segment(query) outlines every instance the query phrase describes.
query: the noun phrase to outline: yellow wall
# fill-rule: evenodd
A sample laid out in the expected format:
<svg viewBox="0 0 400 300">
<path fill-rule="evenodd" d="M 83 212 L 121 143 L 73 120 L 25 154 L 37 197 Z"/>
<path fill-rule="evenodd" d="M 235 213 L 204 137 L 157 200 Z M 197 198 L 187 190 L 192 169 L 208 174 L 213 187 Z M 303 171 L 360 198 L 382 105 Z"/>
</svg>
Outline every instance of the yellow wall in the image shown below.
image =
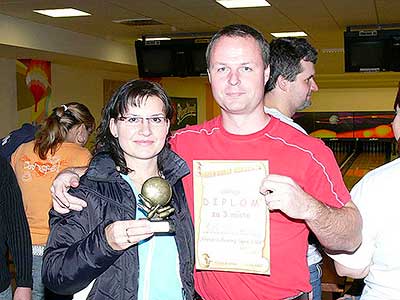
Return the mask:
<svg viewBox="0 0 400 300">
<path fill-rule="evenodd" d="M 167 92 L 169 96 L 174 97 L 182 97 L 197 98 L 197 118 L 199 123 L 200 123 L 206 120 L 207 111 L 208 105 L 207 99 L 208 79 L 207 77 L 189 77 L 185 78 L 162 78 L 161 82 L 163 86 Z"/>
<path fill-rule="evenodd" d="M 69 66 L 59 65 L 52 65 L 52 75 L 53 87 L 52 98 L 55 105 L 60 105 L 66 102 L 75 101 L 80 102 L 88 106 L 95 118 L 98 125 L 99 118 L 100 119 L 104 101 L 103 96 L 103 80 L 106 79 L 127 81 L 136 77 L 134 73 L 130 74 L 126 73 L 121 73 L 102 71 L 103 70 L 77 68 Z"/>
<path fill-rule="evenodd" d="M 10 59 L 0 58 L 0 102 L 1 106 L 0 113 L 0 137 L 4 136 L 16 127 L 16 121 L 18 116 L 17 111 L 16 74 L 16 65 L 15 60 Z"/>
<path fill-rule="evenodd" d="M 393 110 L 393 105 L 397 92 L 397 88 L 393 87 L 394 88 L 364 88 L 326 89 L 322 89 L 313 95 L 312 100 L 312 106 L 305 111 L 315 112 L 332 111 L 388 111 Z"/>
<path fill-rule="evenodd" d="M 315 112 L 322 111 L 391 111 L 400 78 L 400 73 L 378 73 L 376 74 L 350 74 L 317 76 L 317 81 L 320 87 L 320 91 L 313 95 L 312 105 L 307 111 Z M 71 66 L 52 64 L 52 95 L 51 108 L 68 101 L 79 101 L 85 104 L 90 108 L 98 123 L 103 105 L 103 79 L 118 80 L 128 80 L 138 77 L 135 73 L 124 73 L 112 72 L 87 68 L 80 68 Z M 192 97 L 197 98 L 198 110 L 198 123 L 202 122 L 219 114 L 219 109 L 212 97 L 211 91 L 207 77 L 189 77 L 187 78 L 163 78 L 161 82 L 170 96 L 181 97 Z M 29 119 L 30 111 L 21 111 L 16 115 L 15 60 L 1 60 L 0 64 L 5 71 L 0 82 L 0 90 L 8 93 L 2 97 L 3 111 L 0 111 L 0 136 L 4 136 L 11 130 L 20 125 L 25 115 Z"/>
<path fill-rule="evenodd" d="M 393 105 L 397 92 L 400 79 L 400 72 L 383 72 L 381 73 L 350 73 L 331 75 L 317 75 L 316 79 L 319 86 L 320 90 L 313 95 L 312 100 L 312 106 L 306 110 L 315 112 L 322 111 L 388 111 L 393 110 Z"/>
</svg>

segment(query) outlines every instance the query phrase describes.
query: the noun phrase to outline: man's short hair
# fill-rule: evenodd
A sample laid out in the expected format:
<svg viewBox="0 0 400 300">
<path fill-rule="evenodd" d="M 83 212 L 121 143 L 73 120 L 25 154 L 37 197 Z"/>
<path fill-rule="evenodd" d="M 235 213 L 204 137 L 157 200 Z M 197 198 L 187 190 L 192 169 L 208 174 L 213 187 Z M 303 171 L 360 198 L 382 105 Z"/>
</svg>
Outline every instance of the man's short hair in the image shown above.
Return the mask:
<svg viewBox="0 0 400 300">
<path fill-rule="evenodd" d="M 210 58 L 212 50 L 216 43 L 220 38 L 225 36 L 230 37 L 243 37 L 241 38 L 251 37 L 255 39 L 259 46 L 261 51 L 262 56 L 265 66 L 268 66 L 269 62 L 269 58 L 270 54 L 269 45 L 261 33 L 255 29 L 247 25 L 241 24 L 233 24 L 225 27 L 213 35 L 209 44 L 207 48 L 206 53 L 207 68 L 210 69 Z"/>
<path fill-rule="evenodd" d="M 280 38 L 273 40 L 270 44 L 270 76 L 265 88 L 265 92 L 269 92 L 275 88 L 277 79 L 280 74 L 284 78 L 290 81 L 294 81 L 297 75 L 303 71 L 301 64 L 301 60 L 308 61 L 316 64 L 318 52 L 306 39 L 302 38 L 286 37 L 288 38 Z"/>
</svg>

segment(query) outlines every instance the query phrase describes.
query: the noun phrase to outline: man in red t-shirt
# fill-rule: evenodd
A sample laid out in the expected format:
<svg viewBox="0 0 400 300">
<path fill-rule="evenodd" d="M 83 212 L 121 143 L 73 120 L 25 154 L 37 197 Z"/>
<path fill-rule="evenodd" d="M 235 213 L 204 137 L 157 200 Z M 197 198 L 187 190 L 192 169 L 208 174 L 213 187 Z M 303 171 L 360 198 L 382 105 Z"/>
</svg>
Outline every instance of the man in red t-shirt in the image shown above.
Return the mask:
<svg viewBox="0 0 400 300">
<path fill-rule="evenodd" d="M 320 141 L 308 136 L 264 113 L 264 86 L 269 77 L 269 46 L 260 33 L 247 25 L 231 25 L 224 28 L 213 36 L 206 53 L 209 79 L 214 97 L 221 109 L 221 115 L 216 118 L 201 125 L 188 127 L 175 133 L 170 140 L 172 148 L 185 159 L 191 169 L 193 159 L 243 159 L 268 160 L 270 173 L 264 181 L 260 189 L 271 212 L 270 218 L 271 242 L 271 275 L 246 274 L 235 272 L 199 271 L 195 273 L 196 289 L 205 300 L 243 299 L 247 300 L 274 299 L 307 299 L 307 294 L 311 289 L 306 259 L 308 229 L 313 231 L 323 246 L 329 249 L 351 251 L 356 249 L 361 240 L 361 218 L 358 210 L 351 201 L 332 152 Z M 76 175 L 68 178 L 60 178 L 52 189 L 57 195 L 54 199 L 54 208 L 60 211 L 66 207 L 79 207 L 82 200 L 75 199 L 61 192 L 70 184 L 76 185 L 79 179 Z M 184 180 L 185 191 L 193 218 L 193 178 L 190 174 Z"/>
</svg>

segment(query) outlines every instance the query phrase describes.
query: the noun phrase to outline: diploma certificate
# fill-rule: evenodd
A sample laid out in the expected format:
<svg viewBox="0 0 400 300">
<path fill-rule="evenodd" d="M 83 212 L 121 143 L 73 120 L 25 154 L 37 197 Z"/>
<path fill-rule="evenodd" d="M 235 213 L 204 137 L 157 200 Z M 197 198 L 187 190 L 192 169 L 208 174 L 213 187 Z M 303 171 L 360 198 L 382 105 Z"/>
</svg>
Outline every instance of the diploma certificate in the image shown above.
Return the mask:
<svg viewBox="0 0 400 300">
<path fill-rule="evenodd" d="M 265 274 L 270 274 L 269 218 L 269 212 L 263 196 L 259 191 L 262 181 L 268 174 L 268 161 L 240 160 L 231 161 L 211 160 L 194 160 L 193 165 L 195 224 L 195 246 L 196 268 L 200 270 L 213 270 Z"/>
</svg>

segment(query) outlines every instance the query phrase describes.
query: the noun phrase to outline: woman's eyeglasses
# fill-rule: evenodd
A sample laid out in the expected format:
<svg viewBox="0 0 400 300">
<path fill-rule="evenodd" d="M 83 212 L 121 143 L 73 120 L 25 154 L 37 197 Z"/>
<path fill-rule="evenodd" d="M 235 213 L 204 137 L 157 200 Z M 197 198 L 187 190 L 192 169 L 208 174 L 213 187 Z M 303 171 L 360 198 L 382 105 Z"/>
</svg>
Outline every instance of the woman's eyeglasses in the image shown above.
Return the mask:
<svg viewBox="0 0 400 300">
<path fill-rule="evenodd" d="M 166 121 L 167 120 L 165 116 L 152 116 L 148 117 L 134 116 L 121 116 L 116 119 L 124 123 L 128 126 L 134 127 L 138 127 L 143 125 L 145 121 L 147 122 L 149 126 L 154 127 L 161 127 L 165 125 Z"/>
</svg>

